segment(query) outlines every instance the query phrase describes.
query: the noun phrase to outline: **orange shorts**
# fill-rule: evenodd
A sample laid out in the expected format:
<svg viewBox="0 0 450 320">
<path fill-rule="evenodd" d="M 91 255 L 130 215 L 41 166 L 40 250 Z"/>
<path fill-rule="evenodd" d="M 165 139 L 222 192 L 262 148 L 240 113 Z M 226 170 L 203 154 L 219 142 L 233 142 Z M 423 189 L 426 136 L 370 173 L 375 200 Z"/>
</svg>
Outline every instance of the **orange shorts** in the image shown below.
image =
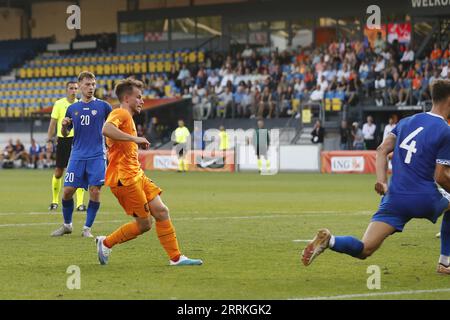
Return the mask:
<svg viewBox="0 0 450 320">
<path fill-rule="evenodd" d="M 111 190 L 118 200 L 120 204 L 124 209 L 127 214 L 136 217 L 147 218 L 150 214 L 148 203 L 154 199 L 157 196 L 161 194 L 162 190 L 147 177 L 143 175 L 136 183 L 128 186 L 117 186 L 111 187 Z"/>
</svg>

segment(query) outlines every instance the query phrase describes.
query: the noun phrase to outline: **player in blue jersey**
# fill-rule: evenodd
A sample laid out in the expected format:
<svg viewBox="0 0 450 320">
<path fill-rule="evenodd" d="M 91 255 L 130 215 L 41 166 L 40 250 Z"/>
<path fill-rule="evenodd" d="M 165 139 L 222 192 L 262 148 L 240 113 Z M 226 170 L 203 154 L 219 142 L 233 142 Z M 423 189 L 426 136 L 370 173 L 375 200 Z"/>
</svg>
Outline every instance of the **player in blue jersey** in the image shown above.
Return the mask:
<svg viewBox="0 0 450 320">
<path fill-rule="evenodd" d="M 379 207 L 361 240 L 351 236 L 333 236 L 328 229 L 320 229 L 314 239 L 302 251 L 302 262 L 307 267 L 321 253 L 328 248 L 334 251 L 347 254 L 355 258 L 364 259 L 372 255 L 381 245 L 386 238 L 396 232 L 401 232 L 408 221 L 414 218 L 426 218 L 435 224 L 440 215 L 444 214 L 441 229 L 441 254 L 439 260 L 437 273 L 450 275 L 449 259 L 450 253 L 450 209 L 448 192 L 450 191 L 450 128 L 447 123 L 447 119 L 450 115 L 450 80 L 437 80 L 432 87 L 432 94 L 433 106 L 431 112 L 418 114 L 401 120 L 391 134 L 387 136 L 377 150 L 375 191 L 383 196 Z M 388 187 L 387 180 L 387 156 L 394 151 L 392 163 L 393 174 Z M 439 192 L 437 184 L 444 189 L 444 193 Z"/>
<path fill-rule="evenodd" d="M 77 188 L 89 189 L 90 199 L 87 210 L 86 220 L 82 235 L 84 237 L 94 237 L 91 233 L 91 228 L 93 224 L 100 205 L 100 188 L 104 184 L 106 168 L 106 155 L 105 142 L 102 133 L 103 126 L 112 108 L 107 102 L 95 98 L 94 94 L 96 86 L 96 80 L 94 74 L 84 71 L 79 75 L 78 80 L 79 86 L 82 96 L 81 100 L 73 104 L 67 109 L 65 118 L 62 125 L 62 132 L 65 137 L 73 127 L 74 129 L 74 135 L 73 144 L 68 166 L 64 180 L 64 188 L 62 202 L 62 209 L 64 220 L 64 224 L 52 233 L 52 236 L 61 236 L 72 233 L 72 217 L 74 206 L 73 195 Z"/>
</svg>

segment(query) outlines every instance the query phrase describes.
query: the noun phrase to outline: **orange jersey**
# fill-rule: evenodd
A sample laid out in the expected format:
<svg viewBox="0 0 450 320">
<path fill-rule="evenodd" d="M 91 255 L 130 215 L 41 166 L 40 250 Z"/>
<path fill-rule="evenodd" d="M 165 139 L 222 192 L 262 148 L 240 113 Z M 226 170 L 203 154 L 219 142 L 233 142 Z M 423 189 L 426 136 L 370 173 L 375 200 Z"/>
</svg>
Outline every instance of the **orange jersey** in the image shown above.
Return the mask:
<svg viewBox="0 0 450 320">
<path fill-rule="evenodd" d="M 107 138 L 106 141 L 108 148 L 108 158 L 109 162 L 106 173 L 105 185 L 113 187 L 114 186 L 118 186 L 120 181 L 121 185 L 126 186 L 131 185 L 138 181 L 144 174 L 138 159 L 138 147 L 136 143 L 128 141 L 118 141 Z M 110 113 L 106 121 L 112 124 L 125 133 L 135 136 L 137 136 L 136 128 L 131 114 L 126 110 L 121 108 L 117 108 Z"/>
</svg>

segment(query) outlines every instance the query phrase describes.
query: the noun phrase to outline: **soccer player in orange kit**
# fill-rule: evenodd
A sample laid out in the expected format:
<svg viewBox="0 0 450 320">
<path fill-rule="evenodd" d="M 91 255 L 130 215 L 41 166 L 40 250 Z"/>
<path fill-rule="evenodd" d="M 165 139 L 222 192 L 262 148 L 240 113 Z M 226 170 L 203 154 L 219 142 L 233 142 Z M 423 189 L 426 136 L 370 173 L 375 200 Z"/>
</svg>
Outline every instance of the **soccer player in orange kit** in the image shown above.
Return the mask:
<svg viewBox="0 0 450 320">
<path fill-rule="evenodd" d="M 143 86 L 142 82 L 132 79 L 126 79 L 119 82 L 116 87 L 115 92 L 120 102 L 120 107 L 113 110 L 110 114 L 103 128 L 103 134 L 107 137 L 108 155 L 109 164 L 107 168 L 105 185 L 110 186 L 111 190 L 127 214 L 131 216 L 136 220 L 123 225 L 108 236 L 100 236 L 96 238 L 97 250 L 99 262 L 103 265 L 107 264 L 113 246 L 133 239 L 151 229 L 153 215 L 156 221 L 156 231 L 161 244 L 169 256 L 169 265 L 173 266 L 192 265 L 202 265 L 202 260 L 188 258 L 180 253 L 175 231 L 169 216 L 169 210 L 160 197 L 162 190 L 145 175 L 138 160 L 138 144 L 146 149 L 151 145 L 144 137 L 138 137 L 132 116 L 139 113 L 143 107 L 142 90 Z"/>
</svg>

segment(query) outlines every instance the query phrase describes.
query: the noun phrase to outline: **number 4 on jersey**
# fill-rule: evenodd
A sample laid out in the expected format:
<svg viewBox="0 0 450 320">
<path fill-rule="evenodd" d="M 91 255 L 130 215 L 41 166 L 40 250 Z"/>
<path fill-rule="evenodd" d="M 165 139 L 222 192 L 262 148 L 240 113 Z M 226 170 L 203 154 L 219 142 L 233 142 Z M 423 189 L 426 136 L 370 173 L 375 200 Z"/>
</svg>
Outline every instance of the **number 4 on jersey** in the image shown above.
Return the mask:
<svg viewBox="0 0 450 320">
<path fill-rule="evenodd" d="M 423 127 L 419 127 L 414 131 L 407 136 L 400 144 L 400 148 L 407 150 L 407 153 L 404 161 L 406 164 L 410 164 L 411 162 L 412 155 L 417 152 L 416 145 L 416 141 L 412 139 L 416 136 L 424 129 Z M 408 143 L 411 141 L 410 145 Z"/>
</svg>

